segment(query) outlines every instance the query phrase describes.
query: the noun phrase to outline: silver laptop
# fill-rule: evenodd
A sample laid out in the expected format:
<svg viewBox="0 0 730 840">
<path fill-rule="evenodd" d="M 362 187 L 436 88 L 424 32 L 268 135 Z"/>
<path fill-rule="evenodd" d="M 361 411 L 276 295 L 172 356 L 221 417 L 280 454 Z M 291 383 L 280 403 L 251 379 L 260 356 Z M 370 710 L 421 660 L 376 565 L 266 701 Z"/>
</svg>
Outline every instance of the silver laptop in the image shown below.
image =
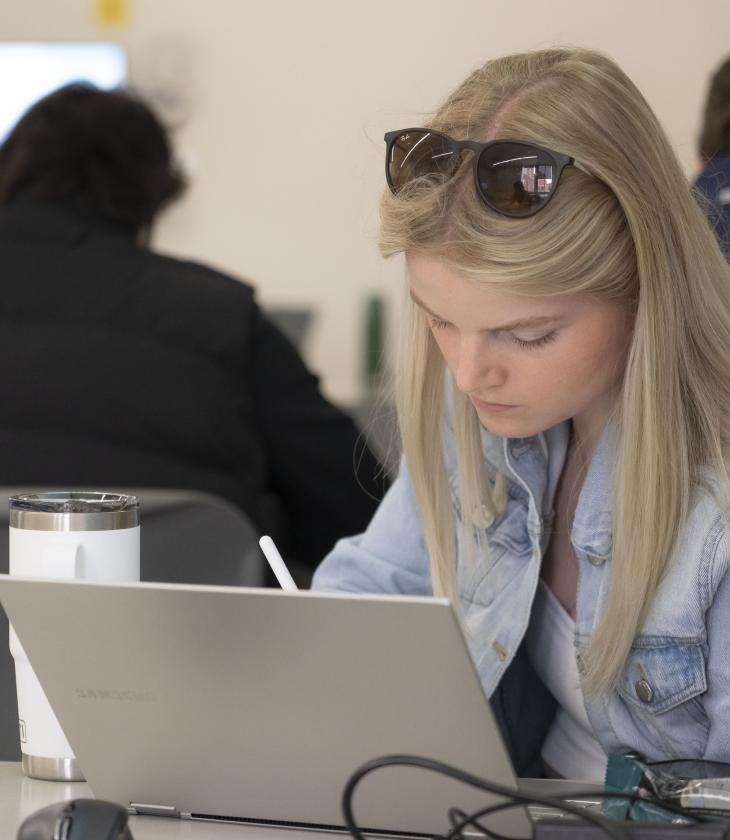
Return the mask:
<svg viewBox="0 0 730 840">
<path fill-rule="evenodd" d="M 24 579 L 0 575 L 0 599 L 31 661 L 96 797 L 127 804 L 139 813 L 339 829 L 344 827 L 341 800 L 344 785 L 354 770 L 373 758 L 394 754 L 411 754 L 437 759 L 499 784 L 515 787 L 513 771 L 453 611 L 445 599 L 355 595 L 164 584 L 117 584 Z M 447 831 L 450 806 L 469 812 L 498 801 L 486 794 L 420 768 L 384 768 L 366 777 L 355 792 L 354 807 L 358 824 L 371 832 L 435 834 Z M 510 809 L 486 824 L 507 836 L 528 836 L 529 820 L 523 809 Z"/>
</svg>

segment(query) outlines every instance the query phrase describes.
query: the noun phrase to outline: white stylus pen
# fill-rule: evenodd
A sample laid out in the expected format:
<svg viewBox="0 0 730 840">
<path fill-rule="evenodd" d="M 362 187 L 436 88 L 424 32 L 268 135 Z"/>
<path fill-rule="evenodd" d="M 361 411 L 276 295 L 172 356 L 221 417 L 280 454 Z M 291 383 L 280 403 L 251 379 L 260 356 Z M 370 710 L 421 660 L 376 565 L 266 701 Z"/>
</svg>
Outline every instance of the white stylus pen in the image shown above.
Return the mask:
<svg viewBox="0 0 730 840">
<path fill-rule="evenodd" d="M 298 588 L 273 541 L 270 536 L 264 536 L 259 539 L 259 544 L 279 584 L 283 590 L 297 590 Z"/>
</svg>

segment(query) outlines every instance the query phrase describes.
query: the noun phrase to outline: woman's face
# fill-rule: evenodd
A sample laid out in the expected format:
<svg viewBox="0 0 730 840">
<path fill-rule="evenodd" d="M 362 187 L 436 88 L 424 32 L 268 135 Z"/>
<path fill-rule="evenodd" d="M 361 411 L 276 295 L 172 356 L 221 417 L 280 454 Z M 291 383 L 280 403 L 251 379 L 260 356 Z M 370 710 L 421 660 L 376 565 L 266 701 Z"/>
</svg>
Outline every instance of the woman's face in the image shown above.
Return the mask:
<svg viewBox="0 0 730 840">
<path fill-rule="evenodd" d="M 484 428 L 502 437 L 526 437 L 536 434 L 572 417 L 577 432 L 588 439 L 597 437 L 605 423 L 624 369 L 633 322 L 624 305 L 593 300 L 582 296 L 540 297 L 518 295 L 488 287 L 448 267 L 439 258 L 409 255 L 407 261 L 411 298 L 423 309 L 433 334 L 460 391 L 469 397 Z"/>
</svg>

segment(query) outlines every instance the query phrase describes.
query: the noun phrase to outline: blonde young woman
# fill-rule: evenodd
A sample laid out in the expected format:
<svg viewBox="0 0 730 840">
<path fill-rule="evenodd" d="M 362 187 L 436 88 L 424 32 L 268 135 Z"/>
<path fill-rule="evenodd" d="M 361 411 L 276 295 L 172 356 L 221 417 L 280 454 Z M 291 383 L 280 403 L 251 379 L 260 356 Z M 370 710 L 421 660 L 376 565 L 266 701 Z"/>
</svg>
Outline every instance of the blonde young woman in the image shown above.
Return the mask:
<svg viewBox="0 0 730 840">
<path fill-rule="evenodd" d="M 339 543 L 317 571 L 314 586 L 324 589 L 448 595 L 459 604 L 476 667 L 499 720 L 519 774 L 547 773 L 600 781 L 608 754 L 638 751 L 651 760 L 685 757 L 730 760 L 730 578 L 727 574 L 728 457 L 730 416 L 730 272 L 663 132 L 638 90 L 611 60 L 582 50 L 549 50 L 493 60 L 467 78 L 424 127 L 386 134 L 388 186 L 382 208 L 382 251 L 406 254 L 409 297 L 397 397 L 405 458 L 399 476 L 364 535 Z"/>
</svg>

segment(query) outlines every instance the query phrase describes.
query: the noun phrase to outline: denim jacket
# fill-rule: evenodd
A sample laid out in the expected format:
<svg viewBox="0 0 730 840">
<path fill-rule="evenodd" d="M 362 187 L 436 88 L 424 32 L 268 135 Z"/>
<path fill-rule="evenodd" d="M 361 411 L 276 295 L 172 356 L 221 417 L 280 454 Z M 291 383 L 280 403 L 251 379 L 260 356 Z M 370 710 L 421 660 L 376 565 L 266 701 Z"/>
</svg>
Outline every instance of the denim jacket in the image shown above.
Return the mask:
<svg viewBox="0 0 730 840">
<path fill-rule="evenodd" d="M 689 518 L 682 528 L 666 572 L 628 658 L 615 692 L 584 699 L 593 731 L 607 753 L 641 752 L 649 761 L 693 757 L 730 762 L 730 575 L 726 575 L 728 551 L 723 519 L 715 500 L 706 491 L 696 490 Z M 553 514 L 553 497 L 567 452 L 569 428 L 567 421 L 531 438 L 500 438 L 482 431 L 483 452 L 489 474 L 498 469 L 507 477 L 508 502 L 504 513 L 485 530 L 491 559 L 468 563 L 457 539 L 458 589 L 471 653 L 487 697 L 492 697 L 518 651 L 527 628 Z M 312 585 L 317 589 L 428 595 L 432 593 L 427 555 L 409 474 L 404 465 L 365 533 L 339 542 L 318 568 Z M 579 566 L 575 639 L 575 655 L 579 658 L 600 618 L 610 579 L 612 531 L 611 473 L 614 449 L 612 429 L 607 426 L 598 442 L 576 507 L 571 538 Z M 446 435 L 445 459 L 457 512 L 455 452 L 452 439 Z"/>
</svg>

